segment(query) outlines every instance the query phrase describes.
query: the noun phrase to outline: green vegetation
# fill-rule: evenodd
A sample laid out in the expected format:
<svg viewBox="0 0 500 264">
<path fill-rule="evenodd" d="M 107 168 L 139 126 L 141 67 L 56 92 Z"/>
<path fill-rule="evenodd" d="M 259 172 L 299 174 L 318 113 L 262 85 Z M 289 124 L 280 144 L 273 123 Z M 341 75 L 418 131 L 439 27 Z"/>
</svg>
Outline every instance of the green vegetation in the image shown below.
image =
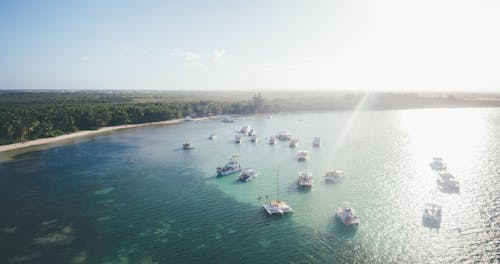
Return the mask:
<svg viewBox="0 0 500 264">
<path fill-rule="evenodd" d="M 269 92 L 265 97 L 260 93 L 255 94 L 247 92 L 207 92 L 113 91 L 2 91 L 0 95 L 0 145 L 40 138 L 52 137 L 80 130 L 97 129 L 104 126 L 153 122 L 181 118 L 188 115 L 195 116 L 203 116 L 227 114 L 240 114 L 269 113 L 273 112 L 350 110 L 354 108 L 364 95 L 359 93 L 287 93 Z M 484 101 L 485 95 L 457 94 L 452 96 L 435 94 L 418 95 L 414 94 L 375 94 L 369 96 L 364 105 L 364 109 L 386 109 L 432 107 L 499 106 L 498 95 L 487 95 Z"/>
</svg>

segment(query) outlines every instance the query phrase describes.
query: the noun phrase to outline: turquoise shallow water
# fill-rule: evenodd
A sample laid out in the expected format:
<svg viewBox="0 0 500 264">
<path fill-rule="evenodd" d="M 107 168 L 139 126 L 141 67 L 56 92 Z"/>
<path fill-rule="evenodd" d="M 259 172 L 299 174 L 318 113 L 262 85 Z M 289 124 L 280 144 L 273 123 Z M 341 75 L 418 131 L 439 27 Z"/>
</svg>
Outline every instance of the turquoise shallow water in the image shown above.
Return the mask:
<svg viewBox="0 0 500 264">
<path fill-rule="evenodd" d="M 72 143 L 26 152 L 0 164 L 0 263 L 6 263 L 245 263 L 268 263 L 278 259 L 286 263 L 318 262 L 389 263 L 414 262 L 439 263 L 480 260 L 488 262 L 498 260 L 500 243 L 500 109 L 426 109 L 416 110 L 287 114 L 243 117 L 231 124 L 214 121 L 193 122 L 180 125 L 136 128 L 78 140 Z M 280 162 L 280 187 L 282 196 L 295 210 L 295 215 L 280 217 L 266 217 L 258 197 L 275 196 L 276 180 L 276 164 Z M 436 176 L 427 165 L 433 156 L 442 156 L 461 185 L 460 193 L 443 193 L 437 189 Z M 250 183 L 235 183 L 237 175 L 215 178 L 215 168 L 225 163 L 235 153 L 239 153 L 242 166 L 256 169 L 260 175 Z M 297 173 L 305 164 L 296 161 L 296 151 L 305 148 L 311 153 L 307 167 L 313 174 L 315 184 L 310 192 L 298 191 L 296 187 Z M 346 229 L 333 217 L 334 209 L 345 200 L 357 210 L 362 224 L 358 230 Z M 430 229 L 422 226 L 422 210 L 426 202 L 440 203 L 444 209 L 441 229 Z M 290 149 L 285 142 L 269 147 L 263 139 L 284 129 L 288 130 L 301 139 L 298 149 Z M 241 145 L 233 144 L 232 140 L 238 129 L 246 123 L 254 127 L 261 140 L 253 145 L 245 136 Z M 328 169 L 344 169 L 346 178 L 338 184 L 324 184 L 322 177 Z M 178 150 L 184 140 L 191 140 L 196 148 L 191 151 Z M 322 147 L 313 149 L 311 141 L 314 136 L 322 136 Z M 207 139 L 213 131 L 219 136 L 214 142 Z"/>
</svg>

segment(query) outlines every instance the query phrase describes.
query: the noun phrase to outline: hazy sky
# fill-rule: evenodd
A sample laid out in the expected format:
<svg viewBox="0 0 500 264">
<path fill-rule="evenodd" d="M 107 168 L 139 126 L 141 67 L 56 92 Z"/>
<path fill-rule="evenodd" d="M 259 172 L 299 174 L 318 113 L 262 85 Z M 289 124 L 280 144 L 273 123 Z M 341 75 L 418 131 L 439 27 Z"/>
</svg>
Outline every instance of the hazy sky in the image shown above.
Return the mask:
<svg viewBox="0 0 500 264">
<path fill-rule="evenodd" d="M 0 89 L 105 89 L 264 90 L 268 89 L 361 90 L 443 90 L 500 91 L 500 0 L 425 0 L 413 1 L 391 0 L 358 1 L 354 0 L 300 1 L 285 0 L 281 1 L 260 0 L 246 1 L 123 1 L 18 1 L 0 1 Z"/>
</svg>

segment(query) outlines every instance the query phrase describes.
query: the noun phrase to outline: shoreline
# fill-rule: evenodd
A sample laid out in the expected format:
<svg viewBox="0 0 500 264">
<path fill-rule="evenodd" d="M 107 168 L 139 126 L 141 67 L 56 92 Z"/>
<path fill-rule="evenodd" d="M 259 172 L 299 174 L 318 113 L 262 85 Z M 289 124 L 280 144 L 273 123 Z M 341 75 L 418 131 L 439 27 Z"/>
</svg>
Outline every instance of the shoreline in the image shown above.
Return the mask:
<svg viewBox="0 0 500 264">
<path fill-rule="evenodd" d="M 96 130 L 84 130 L 71 133 L 54 137 L 37 139 L 27 141 L 23 143 L 14 143 L 6 145 L 0 145 L 0 153 L 30 147 L 48 144 L 81 137 L 93 135 L 125 129 L 131 128 L 135 128 L 145 126 L 166 125 L 184 123 L 184 119 L 174 119 L 170 120 L 154 122 L 137 124 L 120 125 L 118 126 L 112 126 L 102 127 Z M 197 121 L 208 120 L 208 118 L 205 117 L 201 118 L 193 118 L 192 121 Z"/>
</svg>

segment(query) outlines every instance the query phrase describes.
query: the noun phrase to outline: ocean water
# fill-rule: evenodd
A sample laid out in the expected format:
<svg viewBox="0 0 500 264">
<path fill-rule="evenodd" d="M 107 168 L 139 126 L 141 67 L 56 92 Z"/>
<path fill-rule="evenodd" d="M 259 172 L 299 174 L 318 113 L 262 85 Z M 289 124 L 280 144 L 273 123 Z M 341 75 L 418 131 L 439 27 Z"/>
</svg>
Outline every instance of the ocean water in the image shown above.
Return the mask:
<svg viewBox="0 0 500 264">
<path fill-rule="evenodd" d="M 0 163 L 0 263 L 272 263 L 412 263 L 499 262 L 500 252 L 500 109 L 425 109 L 411 110 L 283 114 L 237 118 L 235 123 L 228 124 L 213 120 L 166 126 L 141 127 L 79 139 L 72 142 L 24 151 Z M 433 156 L 442 156 L 448 164 L 448 169 L 460 182 L 460 193 L 441 192 L 437 187 L 436 175 L 428 165 Z M 236 152 L 243 167 L 254 168 L 260 176 L 248 183 L 237 183 L 235 175 L 215 178 L 215 168 L 223 164 Z M 294 215 L 268 217 L 262 207 L 262 203 L 276 196 L 276 173 L 278 161 L 280 165 L 280 194 L 294 209 Z M 296 160 L 296 152 L 301 149 L 309 150 L 308 170 L 313 173 L 314 185 L 311 191 L 297 191 L 297 173 L 307 165 Z M 334 210 L 344 202 L 348 202 L 356 210 L 361 222 L 359 229 L 345 228 L 334 216 Z M 440 228 L 427 228 L 421 223 L 425 202 L 439 203 L 444 209 Z M 288 130 L 301 140 L 297 149 L 291 149 L 284 141 L 270 147 L 264 139 L 283 130 Z M 245 135 L 240 145 L 231 141 L 245 123 L 255 128 L 260 141 L 252 144 Z M 337 184 L 325 184 L 323 176 L 328 169 L 339 169 L 345 171 L 345 179 Z M 185 140 L 190 140 L 196 148 L 190 151 L 179 150 Z M 313 136 L 322 136 L 321 148 L 312 148 Z M 212 132 L 217 133 L 217 140 L 207 140 Z"/>
</svg>

